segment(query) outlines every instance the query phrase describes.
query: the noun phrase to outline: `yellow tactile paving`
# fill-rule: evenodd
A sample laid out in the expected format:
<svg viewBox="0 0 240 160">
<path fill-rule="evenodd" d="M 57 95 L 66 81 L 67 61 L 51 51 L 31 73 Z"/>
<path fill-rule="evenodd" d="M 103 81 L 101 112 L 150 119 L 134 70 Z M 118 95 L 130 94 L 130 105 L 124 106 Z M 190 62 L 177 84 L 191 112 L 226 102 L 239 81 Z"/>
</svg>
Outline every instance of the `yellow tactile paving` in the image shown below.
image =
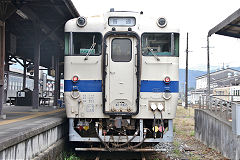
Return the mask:
<svg viewBox="0 0 240 160">
<path fill-rule="evenodd" d="M 7 112 L 4 114 L 36 114 L 33 112 Z"/>
<path fill-rule="evenodd" d="M 3 125 L 17 122 L 29 119 L 35 118 L 40 116 L 47 115 L 58 112 L 64 111 L 65 109 L 64 107 L 63 109 L 59 109 L 47 112 L 36 112 L 35 114 L 26 116 L 23 117 L 10 120 L 5 120 L 0 122 L 0 125 Z"/>
</svg>

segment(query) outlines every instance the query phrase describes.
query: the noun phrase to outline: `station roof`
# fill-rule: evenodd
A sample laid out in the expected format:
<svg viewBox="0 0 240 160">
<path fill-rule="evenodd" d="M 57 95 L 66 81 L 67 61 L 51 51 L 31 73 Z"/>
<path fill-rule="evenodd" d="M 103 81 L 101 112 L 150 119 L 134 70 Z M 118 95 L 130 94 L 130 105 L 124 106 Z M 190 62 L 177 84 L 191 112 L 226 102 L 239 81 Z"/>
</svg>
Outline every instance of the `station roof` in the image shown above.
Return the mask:
<svg viewBox="0 0 240 160">
<path fill-rule="evenodd" d="M 208 32 L 208 37 L 209 37 L 214 34 L 216 34 L 232 37 L 236 38 L 240 38 L 240 8 L 231 15 L 224 20 L 213 28 Z"/>
<path fill-rule="evenodd" d="M 222 79 L 227 78 L 229 73 L 231 73 L 233 75 L 240 75 L 240 71 L 235 69 L 230 68 L 226 68 L 224 69 L 217 70 L 215 71 L 210 73 L 211 77 L 212 77 L 217 80 L 218 79 Z M 195 78 L 196 80 L 199 79 L 206 78 L 207 76 L 207 74 L 206 74 L 199 76 Z"/>
<path fill-rule="evenodd" d="M 41 45 L 40 46 L 41 55 L 40 56 L 40 65 L 46 67 L 51 67 L 52 63 L 52 56 L 58 55 L 60 57 L 60 61 L 63 61 L 64 51 L 64 25 L 67 20 L 80 16 L 78 12 L 71 1 L 72 0 L 6 0 L 0 0 L 1 7 L 0 8 L 0 19 L 6 22 L 6 55 L 14 56 L 22 59 L 26 59 L 29 61 L 33 61 L 34 55 L 34 43 L 35 39 L 34 34 L 35 33 L 34 26 L 36 24 L 39 28 Z M 16 43 L 14 46 L 14 41 Z"/>
</svg>

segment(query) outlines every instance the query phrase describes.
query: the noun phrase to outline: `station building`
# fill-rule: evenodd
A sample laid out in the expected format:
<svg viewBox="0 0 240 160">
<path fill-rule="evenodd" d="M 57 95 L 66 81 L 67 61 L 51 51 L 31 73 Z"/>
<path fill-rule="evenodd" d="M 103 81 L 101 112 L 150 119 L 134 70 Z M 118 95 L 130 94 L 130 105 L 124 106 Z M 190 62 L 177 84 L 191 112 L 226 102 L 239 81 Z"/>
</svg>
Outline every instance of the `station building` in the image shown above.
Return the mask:
<svg viewBox="0 0 240 160">
<path fill-rule="evenodd" d="M 238 87 L 240 83 L 240 71 L 231 68 L 227 68 L 225 69 L 221 69 L 214 72 L 210 73 L 210 94 L 213 95 L 219 96 L 219 98 L 223 98 L 225 100 L 232 100 L 231 97 L 227 96 L 228 95 L 235 95 L 235 99 L 234 97 L 235 101 L 238 91 L 234 91 L 237 90 L 239 90 Z M 196 77 L 196 89 L 191 91 L 190 94 L 189 100 L 194 104 L 198 103 L 199 99 L 206 97 L 207 89 L 207 74 L 204 74 L 204 75 Z"/>
</svg>

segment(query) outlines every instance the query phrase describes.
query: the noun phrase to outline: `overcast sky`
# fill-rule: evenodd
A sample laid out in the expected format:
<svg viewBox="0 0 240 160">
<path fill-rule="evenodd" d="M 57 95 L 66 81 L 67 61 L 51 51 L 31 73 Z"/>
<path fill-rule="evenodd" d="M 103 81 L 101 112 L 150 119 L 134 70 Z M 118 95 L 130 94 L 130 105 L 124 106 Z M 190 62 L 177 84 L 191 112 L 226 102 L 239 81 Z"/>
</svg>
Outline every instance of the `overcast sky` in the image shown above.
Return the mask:
<svg viewBox="0 0 240 160">
<path fill-rule="evenodd" d="M 110 10 L 110 8 L 114 8 L 118 10 L 143 11 L 146 15 L 157 15 L 166 17 L 168 21 L 173 21 L 176 26 L 180 28 L 180 68 L 185 68 L 186 33 L 189 32 L 189 50 L 193 52 L 189 52 L 189 69 L 206 70 L 207 58 L 207 54 L 206 49 L 201 47 L 206 47 L 206 40 L 208 31 L 218 24 L 238 9 L 240 8 L 240 0 L 147 0 L 149 1 L 141 0 L 72 0 L 80 15 L 85 16 L 89 16 L 98 14 L 102 14 Z M 213 35 L 210 39 L 210 46 L 215 47 L 210 50 L 210 60 L 211 66 L 215 66 L 219 67 L 223 65 L 223 63 L 232 67 L 240 67 L 240 39 L 225 37 L 226 36 Z"/>
</svg>

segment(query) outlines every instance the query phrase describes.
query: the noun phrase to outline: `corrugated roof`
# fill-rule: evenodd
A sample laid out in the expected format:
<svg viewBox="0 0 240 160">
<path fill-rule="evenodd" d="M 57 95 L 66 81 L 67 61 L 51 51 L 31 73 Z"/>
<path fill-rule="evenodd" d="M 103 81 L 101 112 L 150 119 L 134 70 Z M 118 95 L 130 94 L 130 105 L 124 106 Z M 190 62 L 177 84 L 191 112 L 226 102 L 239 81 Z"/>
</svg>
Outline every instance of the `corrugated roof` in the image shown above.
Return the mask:
<svg viewBox="0 0 240 160">
<path fill-rule="evenodd" d="M 240 71 L 229 68 L 226 69 L 222 70 L 221 70 L 214 72 L 210 73 L 210 84 L 213 84 L 214 83 L 219 86 L 223 86 L 238 85 L 240 84 Z M 207 74 L 203 75 L 195 78 L 198 79 L 207 77 Z M 230 75 L 228 74 L 231 73 Z"/>
<path fill-rule="evenodd" d="M 210 73 L 211 76 L 216 75 L 223 75 L 219 77 L 224 78 L 225 76 L 226 78 L 228 73 L 232 73 L 237 72 L 240 76 L 240 71 L 238 70 L 237 70 L 230 68 L 225 68 L 227 69 L 218 70 Z M 207 74 L 202 75 L 195 78 L 197 79 L 202 78 L 204 77 L 207 77 Z M 217 79 L 219 79 L 218 77 Z"/>
<path fill-rule="evenodd" d="M 6 1 L 6 4 L 9 11 L 5 13 L 10 15 L 6 16 L 1 14 L 2 13 L 0 10 L 0 16 L 2 19 L 6 19 L 6 56 L 11 55 L 22 59 L 26 59 L 29 61 L 33 61 L 34 55 L 34 23 L 38 25 L 40 29 L 39 30 L 41 42 L 41 48 L 40 65 L 50 68 L 52 64 L 52 56 L 59 55 L 61 63 L 63 61 L 64 51 L 63 52 L 64 44 L 64 23 L 70 19 L 75 18 L 79 16 L 78 12 L 71 1 L 72 0 L 25 0 L 23 1 Z M 16 36 L 16 52 L 11 52 L 10 39 L 10 35 Z M 24 18 L 16 12 L 17 10 L 26 16 Z"/>
<path fill-rule="evenodd" d="M 240 38 L 240 8 L 231 15 L 224 20 L 213 28 L 208 32 L 208 37 L 209 37 L 214 34 L 216 34 L 232 37 L 236 38 Z"/>
</svg>

